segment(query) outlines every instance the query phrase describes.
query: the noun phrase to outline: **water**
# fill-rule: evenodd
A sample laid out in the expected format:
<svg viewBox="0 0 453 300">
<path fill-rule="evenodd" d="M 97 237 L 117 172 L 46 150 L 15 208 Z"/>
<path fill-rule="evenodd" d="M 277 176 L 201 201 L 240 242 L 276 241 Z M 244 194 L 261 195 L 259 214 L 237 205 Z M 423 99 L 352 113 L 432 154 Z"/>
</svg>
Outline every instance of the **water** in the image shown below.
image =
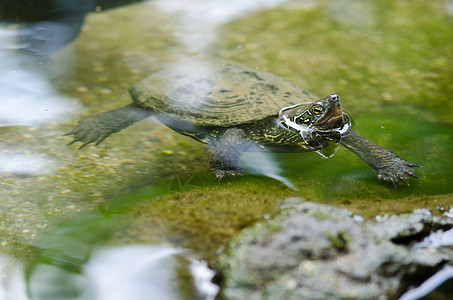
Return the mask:
<svg viewBox="0 0 453 300">
<path fill-rule="evenodd" d="M 453 13 L 451 1 L 418 1 L 390 3 L 375 1 L 249 1 L 245 5 L 241 1 L 185 1 L 151 1 L 88 15 L 77 40 L 52 56 L 37 59 L 15 53 L 14 26 L 4 24 L 0 33 L 0 175 L 0 248 L 3 252 L 0 270 L 10 278 L 1 285 L 0 299 L 27 299 L 23 274 L 46 262 L 36 279 L 68 271 L 76 288 L 81 281 L 101 286 L 100 277 L 80 277 L 80 270 L 92 270 L 93 263 L 105 249 L 128 250 L 127 246 L 162 247 L 177 252 L 191 249 L 189 258 L 214 263 L 219 252 L 242 229 L 277 212 L 279 200 L 289 196 L 301 196 L 306 199 L 345 207 L 365 217 L 410 211 L 416 208 L 427 208 L 439 214 L 449 210 L 453 204 L 453 188 L 450 183 L 453 176 L 453 105 L 449 98 L 452 93 L 453 50 L 451 27 Z M 252 174 L 218 183 L 208 169 L 209 153 L 203 145 L 175 133 L 153 119 L 146 120 L 110 137 L 97 147 L 90 146 L 80 150 L 64 146 L 71 140 L 64 136 L 81 118 L 129 104 L 128 89 L 146 75 L 158 70 L 166 63 L 180 61 L 189 57 L 226 59 L 286 77 L 322 96 L 334 93 L 341 97 L 343 107 L 353 119 L 353 128 L 362 135 L 390 149 L 405 159 L 423 166 L 415 171 L 421 180 L 410 179 L 410 185 L 397 188 L 377 182 L 374 172 L 341 146 L 332 158 L 325 159 L 315 153 L 244 155 L 241 162 Z M 192 278 L 188 265 L 183 263 L 177 278 Z M 200 295 L 192 284 L 183 289 L 187 295 Z M 111 268 L 120 267 L 125 258 L 118 258 L 118 265 L 110 263 Z"/>
<path fill-rule="evenodd" d="M 219 288 L 211 282 L 215 272 L 207 267 L 205 262 L 196 260 L 183 252 L 170 246 L 161 244 L 162 245 L 131 245 L 115 247 L 105 247 L 97 249 L 91 253 L 90 259 L 77 271 L 44 261 L 37 262 L 28 270 L 26 279 L 19 275 L 16 270 L 6 269 L 3 264 L 8 258 L 2 256 L 2 273 L 7 277 L 5 284 L 0 293 L 0 299 L 13 299 L 17 300 L 30 298 L 46 300 L 53 299 L 110 299 L 143 299 L 149 295 L 157 299 L 214 299 L 218 292 Z M 193 278 L 193 282 L 182 282 L 179 277 L 183 277 L 183 271 Z M 18 264 L 14 268 L 22 268 Z M 192 287 L 191 291 L 188 286 Z"/>
</svg>

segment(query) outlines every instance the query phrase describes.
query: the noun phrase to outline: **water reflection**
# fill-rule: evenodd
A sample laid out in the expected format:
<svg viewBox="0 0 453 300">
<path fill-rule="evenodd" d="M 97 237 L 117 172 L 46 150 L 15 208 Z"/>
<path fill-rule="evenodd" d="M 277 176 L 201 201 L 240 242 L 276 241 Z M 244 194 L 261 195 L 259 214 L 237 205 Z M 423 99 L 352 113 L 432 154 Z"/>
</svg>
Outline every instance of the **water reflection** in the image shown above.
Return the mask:
<svg viewBox="0 0 453 300">
<path fill-rule="evenodd" d="M 88 262 L 77 272 L 61 268 L 56 265 L 38 263 L 32 266 L 30 273 L 26 277 L 21 273 L 22 266 L 18 262 L 7 266 L 8 256 L 0 256 L 0 271 L 7 276 L 6 285 L 0 285 L 0 300 L 25 300 L 29 299 L 40 300 L 62 299 L 87 300 L 120 300 L 129 299 L 133 300 L 152 299 L 166 300 L 183 299 L 199 299 L 212 300 L 217 295 L 219 288 L 211 282 L 214 272 L 208 268 L 205 262 L 197 260 L 191 257 L 188 252 L 165 245 L 130 245 L 117 247 L 106 247 L 95 250 Z"/>
<path fill-rule="evenodd" d="M 35 1 L 19 0 L 3 0 L 0 4 L 0 21 L 21 22 L 21 27 L 16 31 L 19 44 L 14 47 L 22 51 L 27 54 L 35 56 L 47 56 L 60 50 L 75 39 L 79 34 L 86 15 L 90 12 L 103 10 L 144 0 L 86 0 L 82 1 L 76 0 L 39 0 Z"/>
<path fill-rule="evenodd" d="M 285 2 L 289 0 L 250 0 L 246 1 L 240 0 L 223 0 L 219 1 L 187 0 L 183 1 L 177 0 L 154 0 L 151 4 L 168 14 L 176 14 L 176 18 L 178 27 L 176 38 L 184 49 L 185 53 L 205 54 L 209 52 L 209 48 L 218 39 L 218 35 L 217 31 L 220 25 L 224 24 L 245 14 L 262 9 L 273 7 Z M 174 53 L 175 57 L 173 59 L 177 58 L 180 54 Z"/>
<path fill-rule="evenodd" d="M 24 276 L 23 271 L 23 264 L 19 262 L 12 257 L 6 254 L 0 253 L 0 272 L 2 279 L 0 282 L 0 300 L 27 300 L 29 299 L 26 294 L 26 285 Z"/>
<path fill-rule="evenodd" d="M 47 174 L 51 173 L 58 168 L 58 163 L 49 157 L 42 153 L 33 153 L 33 150 L 22 149 L 18 148 L 12 149 L 8 149 L 2 148 L 0 151 L 0 174 L 20 174 L 24 175 L 43 174 Z"/>
<path fill-rule="evenodd" d="M 446 281 L 450 280 L 450 285 L 453 278 L 453 266 L 447 265 L 441 270 L 432 276 L 421 285 L 408 291 L 401 296 L 398 300 L 414 300 L 421 299 L 437 289 L 439 289 L 438 296 L 434 295 L 431 299 L 447 299 L 448 295 L 447 293 L 451 292 L 451 288 L 446 288 L 445 292 L 441 292 L 440 286 Z"/>
<path fill-rule="evenodd" d="M 248 149 L 254 152 L 245 152 L 242 156 L 239 162 L 239 167 L 243 169 L 247 172 L 251 174 L 261 175 L 267 177 L 272 178 L 281 182 L 291 189 L 297 190 L 296 186 L 292 183 L 290 179 L 283 176 L 282 173 L 282 169 L 278 161 L 275 156 L 271 153 L 266 152 L 255 145 L 254 149 Z"/>
<path fill-rule="evenodd" d="M 14 51 L 14 30 L 4 28 L 0 28 L 0 125 L 28 125 L 32 126 L 64 119 L 78 110 L 79 106 L 76 100 L 63 96 L 56 92 L 50 81 L 52 77 L 66 71 L 69 66 L 62 64 L 51 68 L 42 61 L 19 53 Z"/>
</svg>

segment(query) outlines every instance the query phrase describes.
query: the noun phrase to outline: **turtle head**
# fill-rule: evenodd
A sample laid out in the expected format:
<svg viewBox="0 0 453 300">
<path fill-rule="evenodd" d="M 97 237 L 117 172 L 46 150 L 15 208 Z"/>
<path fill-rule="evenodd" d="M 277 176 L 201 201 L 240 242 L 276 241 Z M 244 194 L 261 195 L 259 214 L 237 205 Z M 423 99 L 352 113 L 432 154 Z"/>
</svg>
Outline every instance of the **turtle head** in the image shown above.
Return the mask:
<svg viewBox="0 0 453 300">
<path fill-rule="evenodd" d="M 287 130 L 293 131 L 299 133 L 303 138 L 305 142 L 313 151 L 317 151 L 322 156 L 327 158 L 334 155 L 344 133 L 348 131 L 350 127 L 350 120 L 347 114 L 343 113 L 339 96 L 334 93 L 328 96 L 311 103 L 304 103 L 298 104 L 281 109 L 279 113 L 279 125 Z M 329 141 L 333 142 L 338 145 L 332 150 L 326 150 L 329 145 Z"/>
<path fill-rule="evenodd" d="M 343 113 L 339 96 L 335 94 L 332 94 L 328 96 L 311 103 L 302 103 L 280 109 L 279 118 L 280 123 L 289 129 L 298 132 L 305 130 L 319 130 L 323 131 L 341 128 L 344 124 Z"/>
</svg>

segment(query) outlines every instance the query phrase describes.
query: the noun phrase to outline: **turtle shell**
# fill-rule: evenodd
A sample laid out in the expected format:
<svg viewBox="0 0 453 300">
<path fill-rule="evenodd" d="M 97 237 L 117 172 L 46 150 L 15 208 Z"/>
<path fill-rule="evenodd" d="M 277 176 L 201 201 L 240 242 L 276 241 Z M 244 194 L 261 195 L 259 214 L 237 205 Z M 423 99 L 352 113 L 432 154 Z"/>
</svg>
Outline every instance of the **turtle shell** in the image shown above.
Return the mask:
<svg viewBox="0 0 453 300">
<path fill-rule="evenodd" d="M 135 103 L 156 112 L 204 126 L 217 126 L 226 127 L 258 121 L 270 116 L 278 115 L 279 110 L 284 107 L 298 103 L 315 101 L 319 98 L 293 83 L 279 76 L 223 61 L 191 61 L 186 63 L 170 66 L 145 78 L 134 85 L 130 92 Z"/>
</svg>

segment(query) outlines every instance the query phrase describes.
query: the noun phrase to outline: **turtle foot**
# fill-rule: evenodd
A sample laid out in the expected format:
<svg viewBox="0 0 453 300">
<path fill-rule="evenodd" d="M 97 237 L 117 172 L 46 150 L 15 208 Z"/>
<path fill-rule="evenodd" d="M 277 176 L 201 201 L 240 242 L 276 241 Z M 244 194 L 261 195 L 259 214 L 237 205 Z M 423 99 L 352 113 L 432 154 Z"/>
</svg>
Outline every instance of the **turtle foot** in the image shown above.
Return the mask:
<svg viewBox="0 0 453 300">
<path fill-rule="evenodd" d="M 92 116 L 94 117 L 89 117 L 80 121 L 78 125 L 73 128 L 69 133 L 65 134 L 65 136 L 73 135 L 73 140 L 66 145 L 69 146 L 77 142 L 81 142 L 83 144 L 78 148 L 80 149 L 91 143 L 95 143 L 97 145 L 110 135 L 112 133 L 111 130 L 106 129 L 101 119 L 97 116 Z"/>
<path fill-rule="evenodd" d="M 77 126 L 70 132 L 64 135 L 73 135 L 74 139 L 68 145 L 68 146 L 76 142 L 81 142 L 82 144 L 79 149 L 91 143 L 95 143 L 97 145 L 110 135 L 128 127 L 133 124 L 152 115 L 152 111 L 138 106 L 132 103 L 123 107 L 81 120 Z"/>
<path fill-rule="evenodd" d="M 213 169 L 212 172 L 215 175 L 219 182 L 226 178 L 228 178 L 238 176 L 243 174 L 243 172 L 239 169 Z"/>
<path fill-rule="evenodd" d="M 382 167 L 383 168 L 376 169 L 377 177 L 379 181 L 383 181 L 387 182 L 392 183 L 395 188 L 399 182 L 403 182 L 407 185 L 410 185 L 407 181 L 410 177 L 415 177 L 413 178 L 420 179 L 415 173 L 414 168 L 416 167 L 420 167 L 422 166 L 406 161 L 396 156 L 392 159 L 392 163 Z"/>
</svg>

